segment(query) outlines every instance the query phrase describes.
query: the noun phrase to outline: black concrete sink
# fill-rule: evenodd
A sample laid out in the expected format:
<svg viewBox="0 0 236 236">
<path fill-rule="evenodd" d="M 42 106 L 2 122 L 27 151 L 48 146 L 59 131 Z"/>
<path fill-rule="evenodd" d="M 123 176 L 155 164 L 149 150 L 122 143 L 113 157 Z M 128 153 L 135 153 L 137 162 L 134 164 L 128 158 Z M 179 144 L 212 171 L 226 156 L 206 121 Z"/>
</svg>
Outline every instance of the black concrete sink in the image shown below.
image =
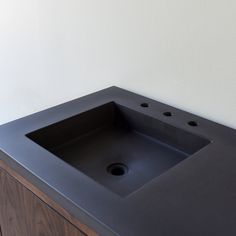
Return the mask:
<svg viewBox="0 0 236 236">
<path fill-rule="evenodd" d="M 109 189 L 122 196 L 126 196 L 139 188 L 152 179 L 158 176 L 203 147 L 210 142 L 206 139 L 169 125 L 144 113 L 149 113 L 153 108 L 148 106 L 148 104 L 140 104 L 143 109 L 143 114 L 114 102 L 110 102 L 97 107 L 41 129 L 26 135 L 31 139 L 80 171 L 81 171 Z"/>
<path fill-rule="evenodd" d="M 0 158 L 10 167 L 77 219 L 93 229 L 100 235 L 105 236 L 189 235 L 196 236 L 200 234 L 217 236 L 226 235 L 236 235 L 236 207 L 235 203 L 236 189 L 236 131 L 232 129 L 192 114 L 153 100 L 116 87 L 111 87 L 100 91 L 68 102 L 0 126 Z"/>
</svg>

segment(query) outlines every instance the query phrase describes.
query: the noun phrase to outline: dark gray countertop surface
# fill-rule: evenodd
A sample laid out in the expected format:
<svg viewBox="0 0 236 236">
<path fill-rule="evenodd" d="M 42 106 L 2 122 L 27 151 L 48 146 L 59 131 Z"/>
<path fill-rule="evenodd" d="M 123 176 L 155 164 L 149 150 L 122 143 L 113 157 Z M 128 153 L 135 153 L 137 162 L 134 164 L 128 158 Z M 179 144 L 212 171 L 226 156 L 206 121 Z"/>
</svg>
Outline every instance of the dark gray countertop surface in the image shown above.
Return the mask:
<svg viewBox="0 0 236 236">
<path fill-rule="evenodd" d="M 98 92 L 31 115 L 6 124 L 0 127 L 0 159 L 11 167 L 72 214 L 101 235 L 108 236 L 118 235 L 125 236 L 144 236 L 151 235 L 170 236 L 177 235 L 184 236 L 223 235 L 232 236 L 236 235 L 236 131 L 208 120 L 116 87 L 112 87 Z M 151 109 L 146 109 L 145 113 L 157 119 L 184 130 L 205 138 L 210 141 L 209 144 L 159 176 L 153 179 L 134 192 L 125 197 L 121 197 L 57 157 L 28 138 L 26 134 L 60 121 L 111 101 L 118 103 L 142 113 L 144 109 L 139 105 L 143 102 L 148 102 Z M 170 111 L 175 115 L 171 118 L 163 116 L 164 111 Z M 199 125 L 195 127 L 187 125 L 190 120 L 196 121 Z"/>
</svg>

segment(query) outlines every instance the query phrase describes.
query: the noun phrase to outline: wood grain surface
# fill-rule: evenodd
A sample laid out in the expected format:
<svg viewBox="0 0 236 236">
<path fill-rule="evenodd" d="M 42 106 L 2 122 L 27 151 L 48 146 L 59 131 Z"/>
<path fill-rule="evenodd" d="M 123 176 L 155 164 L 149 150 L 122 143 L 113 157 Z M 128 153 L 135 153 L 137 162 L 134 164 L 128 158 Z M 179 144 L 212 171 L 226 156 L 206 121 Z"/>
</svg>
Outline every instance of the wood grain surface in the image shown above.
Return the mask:
<svg viewBox="0 0 236 236">
<path fill-rule="evenodd" d="M 86 225 L 81 222 L 80 220 L 73 216 L 62 207 L 50 198 L 43 192 L 41 191 L 37 188 L 30 182 L 26 179 L 24 178 L 15 171 L 12 169 L 1 160 L 0 161 L 0 167 L 15 179 L 27 189 L 34 194 L 45 203 L 55 210 L 57 212 L 72 224 L 76 227 L 78 228 L 87 235 L 90 236 L 98 236 L 98 234 Z M 6 235 L 1 235 L 4 236 Z"/>
<path fill-rule="evenodd" d="M 0 167 L 0 192 L 1 190 L 0 199 L 0 222 L 1 228 L 0 235 L 5 236 L 86 236 L 81 231 L 69 222 L 62 216 L 42 201 L 34 194 L 17 181 L 10 175 L 4 170 Z"/>
</svg>

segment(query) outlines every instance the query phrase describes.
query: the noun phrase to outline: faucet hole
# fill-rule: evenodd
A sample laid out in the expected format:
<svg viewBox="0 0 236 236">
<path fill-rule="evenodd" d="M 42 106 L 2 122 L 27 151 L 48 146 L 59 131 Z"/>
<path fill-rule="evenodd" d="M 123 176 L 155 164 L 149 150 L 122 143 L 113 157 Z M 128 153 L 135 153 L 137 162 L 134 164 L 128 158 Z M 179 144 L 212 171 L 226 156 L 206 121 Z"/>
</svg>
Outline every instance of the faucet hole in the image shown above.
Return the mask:
<svg viewBox="0 0 236 236">
<path fill-rule="evenodd" d="M 188 125 L 195 127 L 198 126 L 198 123 L 195 121 L 190 121 L 189 120 Z"/>
<path fill-rule="evenodd" d="M 121 176 L 125 175 L 128 171 L 128 167 L 125 165 L 121 163 L 114 163 L 110 165 L 107 168 L 107 172 L 112 175 L 115 176 Z"/>
<path fill-rule="evenodd" d="M 149 104 L 145 102 L 143 103 L 141 103 L 140 106 L 145 108 L 149 107 Z"/>
<path fill-rule="evenodd" d="M 163 115 L 168 117 L 172 116 L 172 113 L 168 111 L 166 112 L 164 112 Z"/>
</svg>

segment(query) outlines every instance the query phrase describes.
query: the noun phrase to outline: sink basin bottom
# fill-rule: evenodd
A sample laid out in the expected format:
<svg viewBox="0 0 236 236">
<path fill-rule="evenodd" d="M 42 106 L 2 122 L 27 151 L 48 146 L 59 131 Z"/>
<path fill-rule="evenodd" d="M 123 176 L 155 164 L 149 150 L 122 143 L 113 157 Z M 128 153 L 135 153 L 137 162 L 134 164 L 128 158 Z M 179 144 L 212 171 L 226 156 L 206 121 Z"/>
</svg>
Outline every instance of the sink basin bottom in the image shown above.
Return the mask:
<svg viewBox="0 0 236 236">
<path fill-rule="evenodd" d="M 185 153 L 181 152 L 151 138 L 127 128 L 118 128 L 114 126 L 108 126 L 94 131 L 82 137 L 80 137 L 60 147 L 56 148 L 53 152 L 62 159 L 81 171 L 88 175 L 111 190 L 122 196 L 125 196 L 139 188 L 147 182 L 165 171 L 187 157 Z"/>
</svg>

